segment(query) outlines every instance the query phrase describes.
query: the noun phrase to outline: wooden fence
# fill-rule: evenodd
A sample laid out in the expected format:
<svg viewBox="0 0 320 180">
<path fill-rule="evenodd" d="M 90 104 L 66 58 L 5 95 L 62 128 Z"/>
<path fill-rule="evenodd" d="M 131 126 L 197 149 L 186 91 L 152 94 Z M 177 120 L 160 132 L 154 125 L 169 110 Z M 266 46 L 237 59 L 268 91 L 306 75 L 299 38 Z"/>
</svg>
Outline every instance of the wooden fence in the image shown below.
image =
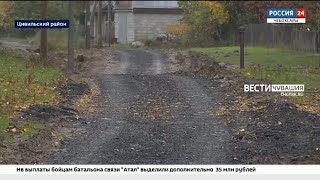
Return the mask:
<svg viewBox="0 0 320 180">
<path fill-rule="evenodd" d="M 246 25 L 245 34 L 245 44 L 253 46 L 257 45 L 259 46 L 276 47 L 287 48 L 302 51 L 314 53 L 320 53 L 320 32 L 312 31 L 301 31 L 293 29 L 292 26 L 282 24 L 278 25 L 272 24 L 250 24 Z"/>
</svg>

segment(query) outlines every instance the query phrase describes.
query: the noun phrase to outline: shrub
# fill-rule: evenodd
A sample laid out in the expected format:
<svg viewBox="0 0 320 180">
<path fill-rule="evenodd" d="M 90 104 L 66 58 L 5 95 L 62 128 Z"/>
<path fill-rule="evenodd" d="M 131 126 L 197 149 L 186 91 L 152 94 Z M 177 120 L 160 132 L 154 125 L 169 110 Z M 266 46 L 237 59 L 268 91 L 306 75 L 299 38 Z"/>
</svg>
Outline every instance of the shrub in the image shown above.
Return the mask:
<svg viewBox="0 0 320 180">
<path fill-rule="evenodd" d="M 181 23 L 177 24 L 167 25 L 165 28 L 166 33 L 172 36 L 180 36 L 186 33 L 189 29 L 190 28 L 189 25 L 188 25 L 184 23 Z"/>
</svg>

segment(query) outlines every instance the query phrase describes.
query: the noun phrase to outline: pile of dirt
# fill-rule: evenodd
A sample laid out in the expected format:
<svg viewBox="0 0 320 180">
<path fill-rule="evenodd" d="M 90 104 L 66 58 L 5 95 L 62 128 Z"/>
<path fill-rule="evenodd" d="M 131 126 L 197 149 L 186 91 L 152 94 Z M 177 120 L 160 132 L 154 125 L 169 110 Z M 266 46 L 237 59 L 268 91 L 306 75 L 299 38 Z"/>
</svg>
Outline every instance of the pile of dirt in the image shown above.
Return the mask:
<svg viewBox="0 0 320 180">
<path fill-rule="evenodd" d="M 58 144 L 53 142 L 58 140 L 54 137 L 54 132 L 53 134 L 54 129 L 49 127 L 47 128 L 41 129 L 38 133 L 33 136 L 31 140 L 21 142 L 14 145 L 12 150 L 14 157 L 10 159 L 8 159 L 6 163 L 28 164 L 38 164 L 41 162 L 47 161 L 46 160 L 47 155 L 46 151 L 51 150 Z"/>
<path fill-rule="evenodd" d="M 232 130 L 232 137 L 231 141 L 234 145 L 233 153 L 234 155 L 234 163 L 273 164 L 320 164 L 320 129 L 319 114 L 303 111 L 289 100 L 290 98 L 281 96 L 277 93 L 245 93 L 242 88 L 243 84 L 252 83 L 271 83 L 262 80 L 252 79 L 246 77 L 233 75 L 229 80 L 224 82 L 221 86 L 221 91 L 225 93 L 218 109 L 214 111 L 215 117 L 220 118 L 222 122 L 226 123 Z"/>
<path fill-rule="evenodd" d="M 111 51 L 110 50 L 102 49 L 89 49 L 91 50 L 87 50 L 83 51 L 76 56 L 76 63 L 77 73 L 79 73 L 79 75 L 87 77 L 96 75 L 100 73 L 104 73 L 108 71 L 113 71 L 111 70 L 115 68 L 115 62 L 113 62 L 113 56 Z"/>
<path fill-rule="evenodd" d="M 106 70 L 106 68 L 108 68 L 107 70 L 112 70 L 114 65 L 112 52 L 110 50 L 91 48 L 93 49 L 86 50 L 82 50 L 82 51 L 75 54 L 74 63 L 74 68 L 72 73 L 68 68 L 68 62 L 67 55 L 66 53 L 56 52 L 49 53 L 48 58 L 49 63 L 55 64 L 56 65 L 66 74 L 70 76 L 75 76 L 79 77 L 80 76 L 84 77 L 85 76 L 87 77 L 92 75 L 96 75 L 98 73 L 107 71 Z"/>
<path fill-rule="evenodd" d="M 187 74 L 208 75 L 212 76 L 219 74 L 225 70 L 226 69 L 222 66 L 211 57 L 207 55 L 191 51 L 180 51 L 176 52 L 168 51 L 167 53 L 172 62 L 175 62 L 176 73 L 183 74 Z"/>
<path fill-rule="evenodd" d="M 264 111 L 256 112 L 253 111 L 245 112 L 241 115 L 234 116 L 235 120 L 230 123 L 230 126 L 235 129 L 232 140 L 235 144 L 234 154 L 237 154 L 237 159 L 242 163 L 267 164 L 296 164 L 311 163 L 320 164 L 320 154 L 319 148 L 320 142 L 320 124 L 318 116 L 297 110 L 292 103 L 275 103 L 274 102 L 263 104 L 267 107 Z"/>
<path fill-rule="evenodd" d="M 88 94 L 90 91 L 89 85 L 86 83 L 85 83 L 70 82 L 65 85 L 57 88 L 59 93 L 63 100 L 64 104 L 66 101 L 70 103 L 72 101 L 76 98 L 83 95 Z"/>
</svg>

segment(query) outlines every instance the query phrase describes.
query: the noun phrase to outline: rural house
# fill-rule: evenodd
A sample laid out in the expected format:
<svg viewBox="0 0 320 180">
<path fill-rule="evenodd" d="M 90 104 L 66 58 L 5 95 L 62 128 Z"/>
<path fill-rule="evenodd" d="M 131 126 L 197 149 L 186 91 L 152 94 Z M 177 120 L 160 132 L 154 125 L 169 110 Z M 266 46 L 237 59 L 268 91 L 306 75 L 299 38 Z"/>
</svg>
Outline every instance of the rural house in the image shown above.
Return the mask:
<svg viewBox="0 0 320 180">
<path fill-rule="evenodd" d="M 114 9 L 115 36 L 117 38 L 117 42 L 124 43 L 128 43 L 136 41 L 142 41 L 148 39 L 155 39 L 159 35 L 165 33 L 165 29 L 166 25 L 173 24 L 177 23 L 183 17 L 182 13 L 183 13 L 182 9 L 178 7 L 178 1 L 116 1 Z"/>
</svg>

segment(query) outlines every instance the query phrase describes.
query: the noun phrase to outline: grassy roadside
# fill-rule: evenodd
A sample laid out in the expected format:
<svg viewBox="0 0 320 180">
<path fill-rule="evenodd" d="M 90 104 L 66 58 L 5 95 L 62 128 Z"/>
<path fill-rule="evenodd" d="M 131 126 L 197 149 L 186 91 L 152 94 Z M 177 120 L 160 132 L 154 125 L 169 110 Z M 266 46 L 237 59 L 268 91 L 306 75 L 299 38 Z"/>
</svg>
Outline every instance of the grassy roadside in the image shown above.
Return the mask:
<svg viewBox="0 0 320 180">
<path fill-rule="evenodd" d="M 301 110 L 316 114 L 320 113 L 320 108 L 319 104 L 320 100 L 320 72 L 319 68 L 320 62 L 320 54 L 315 54 L 299 52 L 286 49 L 281 49 L 258 47 L 245 47 L 245 69 L 233 68 L 228 69 L 233 73 L 240 74 L 251 78 L 268 80 L 276 84 L 305 84 L 305 94 L 301 97 L 289 97 L 294 104 Z M 217 47 L 215 48 L 194 48 L 190 51 L 200 52 L 208 55 L 220 62 L 224 62 L 239 65 L 239 47 Z"/>
<path fill-rule="evenodd" d="M 278 66 L 280 65 L 284 67 L 303 66 L 312 67 L 316 68 L 316 67 L 320 68 L 320 54 L 316 54 L 300 52 L 295 51 L 286 49 L 273 48 L 259 47 L 252 47 L 248 46 L 250 47 L 245 47 L 245 61 L 246 65 L 254 64 L 258 64 L 268 66 Z M 231 46 L 229 47 L 202 48 L 193 48 L 190 50 L 194 51 L 204 53 L 216 58 L 219 61 L 227 62 L 237 64 L 239 64 L 239 46 Z"/>
<path fill-rule="evenodd" d="M 48 50 L 50 51 L 67 52 L 68 46 L 68 30 L 66 29 L 61 29 L 63 30 L 57 29 L 50 29 L 50 30 L 48 33 Z M 84 48 L 85 41 L 84 38 L 77 33 L 76 34 L 75 40 L 76 38 L 75 45 L 76 49 L 79 49 Z M 39 30 L 34 37 L 30 38 L 31 42 L 32 40 L 34 44 L 38 48 L 40 44 L 40 40 L 41 34 Z"/>
<path fill-rule="evenodd" d="M 55 89 L 52 85 L 57 79 L 59 74 L 58 69 L 54 66 L 42 67 L 38 66 L 22 57 L 25 55 L 18 51 L 0 48 L 0 89 L 0 140 L 7 140 L 10 133 L 19 133 L 24 138 L 32 136 L 37 130 L 41 128 L 42 125 L 30 119 L 21 124 L 21 127 L 15 127 L 9 128 L 10 121 L 14 118 L 17 110 L 23 109 L 32 104 L 39 103 L 48 103 L 54 100 L 56 93 Z"/>
<path fill-rule="evenodd" d="M 320 54 L 303 53 L 285 49 L 268 48 L 260 47 L 245 47 L 245 56 L 246 68 L 242 70 L 238 69 L 232 70 L 247 76 L 262 79 L 270 80 L 274 83 L 301 84 L 305 84 L 306 89 L 320 89 L 320 74 L 318 69 L 320 64 Z M 190 50 L 203 53 L 215 58 L 217 61 L 230 63 L 233 64 L 239 64 L 239 47 L 219 47 L 215 48 L 194 48 Z"/>
</svg>

